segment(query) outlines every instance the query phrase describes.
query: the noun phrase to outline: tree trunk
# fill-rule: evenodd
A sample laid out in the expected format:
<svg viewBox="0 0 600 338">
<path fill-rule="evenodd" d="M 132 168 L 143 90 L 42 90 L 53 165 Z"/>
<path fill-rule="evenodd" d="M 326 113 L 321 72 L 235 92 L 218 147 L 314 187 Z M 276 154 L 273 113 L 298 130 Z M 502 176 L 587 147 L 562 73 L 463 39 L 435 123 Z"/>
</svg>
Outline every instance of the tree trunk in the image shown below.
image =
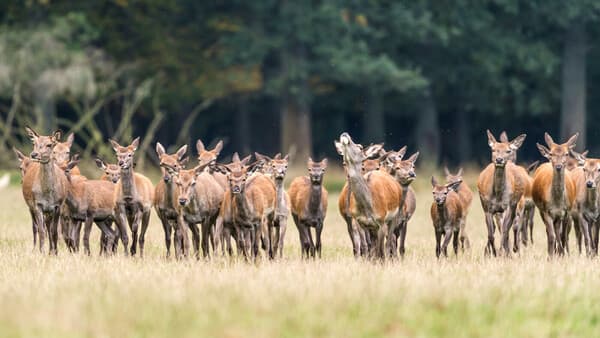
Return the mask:
<svg viewBox="0 0 600 338">
<path fill-rule="evenodd" d="M 458 159 L 459 163 L 465 163 L 472 160 L 471 154 L 472 154 L 471 140 L 470 137 L 470 123 L 469 116 L 468 112 L 463 109 L 459 109 L 456 115 L 456 124 L 457 146 L 458 147 L 457 151 Z"/>
<path fill-rule="evenodd" d="M 439 159 L 440 144 L 440 140 L 438 116 L 433 96 L 430 88 L 427 88 L 424 93 L 422 99 L 420 112 L 417 116 L 417 124 L 416 133 L 417 147 L 422 155 L 422 162 L 428 165 L 436 165 Z"/>
<path fill-rule="evenodd" d="M 576 132 L 580 132 L 577 142 L 577 148 L 582 151 L 586 146 L 586 35 L 584 23 L 575 21 L 568 28 L 565 37 L 563 55 L 562 80 L 561 135 L 563 140 L 565 140 Z"/>
<path fill-rule="evenodd" d="M 234 130 L 236 148 L 244 155 L 250 154 L 251 149 L 250 144 L 250 121 L 248 107 L 248 98 L 244 95 L 240 95 L 237 100 L 237 108 L 235 112 L 234 123 L 235 132 Z"/>
<path fill-rule="evenodd" d="M 376 143 L 385 142 L 384 106 L 383 101 L 382 92 L 372 87 L 368 89 L 367 101 L 365 104 L 365 111 L 363 124 L 364 128 L 364 133 L 363 140 L 366 144 L 371 143 Z"/>
<path fill-rule="evenodd" d="M 282 99 L 281 114 L 281 151 L 285 154 L 289 152 L 293 153 L 293 164 L 304 164 L 307 158 L 311 155 L 312 143 L 311 120 L 310 108 L 307 103 L 301 102 L 294 97 L 287 95 Z"/>
</svg>

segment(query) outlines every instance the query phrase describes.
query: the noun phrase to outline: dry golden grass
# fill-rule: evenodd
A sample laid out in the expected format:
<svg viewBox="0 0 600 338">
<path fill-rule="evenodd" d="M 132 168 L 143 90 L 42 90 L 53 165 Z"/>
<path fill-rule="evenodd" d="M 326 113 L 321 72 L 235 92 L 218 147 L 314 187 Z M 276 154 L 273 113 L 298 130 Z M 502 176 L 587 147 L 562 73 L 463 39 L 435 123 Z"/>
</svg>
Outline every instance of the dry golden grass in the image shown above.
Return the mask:
<svg viewBox="0 0 600 338">
<path fill-rule="evenodd" d="M 485 237 L 482 212 L 478 200 L 474 201 L 468 221 L 469 233 L 473 247 L 470 252 L 438 261 L 434 254 L 434 237 L 428 211 L 431 195 L 427 184 L 417 184 L 418 209 L 409 227 L 405 260 L 382 264 L 353 259 L 346 228 L 337 211 L 337 195 L 332 194 L 324 231 L 324 258 L 320 261 L 301 261 L 297 232 L 291 220 L 288 226 L 284 260 L 253 265 L 220 257 L 209 262 L 188 260 L 179 262 L 165 260 L 162 230 L 157 219 L 153 215 L 147 241 L 147 257 L 143 260 L 120 257 L 98 258 L 98 230 L 94 228 L 92 242 L 95 249 L 92 257 L 68 254 L 64 246 L 60 246 L 58 258 L 32 250 L 30 220 L 18 187 L 11 187 L 0 194 L 0 336 L 63 337 L 95 336 L 106 337 L 154 336 L 187 337 L 276 337 L 315 336 L 345 337 L 384 336 L 473 336 L 496 337 L 519 336 L 598 336 L 600 309 L 600 266 L 597 259 L 590 260 L 575 254 L 562 259 L 546 260 L 545 237 L 540 221 L 536 219 L 535 246 L 511 258 L 486 259 L 482 257 Z"/>
</svg>

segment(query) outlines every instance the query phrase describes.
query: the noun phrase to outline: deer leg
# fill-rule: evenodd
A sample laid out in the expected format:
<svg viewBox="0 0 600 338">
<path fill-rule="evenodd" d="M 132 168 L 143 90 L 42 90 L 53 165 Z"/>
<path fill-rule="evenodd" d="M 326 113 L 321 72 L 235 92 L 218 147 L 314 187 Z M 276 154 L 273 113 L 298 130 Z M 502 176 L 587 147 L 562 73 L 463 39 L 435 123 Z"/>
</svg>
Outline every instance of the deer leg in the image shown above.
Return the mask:
<svg viewBox="0 0 600 338">
<path fill-rule="evenodd" d="M 194 252 L 194 256 L 198 259 L 200 258 L 199 249 L 200 251 L 200 231 L 197 224 L 195 223 L 189 222 L 188 226 L 192 233 L 192 240 Z M 203 248 L 202 248 L 204 252 L 204 243 L 202 243 Z M 203 226 L 207 222 L 202 222 Z"/>
<path fill-rule="evenodd" d="M 441 241 L 442 233 L 441 229 L 435 228 L 436 246 L 436 256 L 438 259 L 441 253 L 441 244 L 440 246 Z"/>
<path fill-rule="evenodd" d="M 460 230 L 460 235 L 461 249 L 463 253 L 467 250 L 470 249 L 470 242 L 468 236 L 466 232 L 466 217 L 465 217 L 461 219 Z"/>
<path fill-rule="evenodd" d="M 518 253 L 520 249 L 519 245 L 520 241 L 520 237 L 519 239 L 520 233 L 522 232 L 522 228 L 525 226 L 522 224 L 520 225 L 515 225 L 513 229 L 513 243 L 514 241 L 513 251 L 514 253 Z"/>
<path fill-rule="evenodd" d="M 401 258 L 403 258 L 405 254 L 405 242 L 407 231 L 407 222 L 405 219 L 403 222 L 402 220 L 402 225 L 399 232 L 399 253 Z"/>
<path fill-rule="evenodd" d="M 158 212 L 157 212 L 163 228 L 165 241 L 166 253 L 166 258 L 170 258 L 171 238 L 172 227 L 170 222 L 162 213 Z"/>
<path fill-rule="evenodd" d="M 97 224 L 100 228 L 102 232 L 101 254 L 109 255 L 109 250 L 112 246 L 115 239 L 115 235 L 111 227 L 112 221 L 108 220 L 109 221 L 99 222 Z"/>
<path fill-rule="evenodd" d="M 136 207 L 136 210 L 132 221 L 130 225 L 131 230 L 132 234 L 132 241 L 130 249 L 130 252 L 132 256 L 136 256 L 135 255 L 137 251 L 138 241 L 138 234 L 139 228 L 143 214 L 141 207 Z"/>
<path fill-rule="evenodd" d="M 391 257 L 392 258 L 396 258 L 397 256 L 397 237 L 398 231 L 401 225 L 398 225 L 394 227 L 390 227 L 388 234 L 388 239 L 386 244 L 386 248 L 387 256 Z"/>
<path fill-rule="evenodd" d="M 212 237 L 213 223 L 209 221 L 206 221 L 201 223 L 202 238 L 201 239 L 203 257 L 206 258 L 210 258 L 210 254 L 209 241 L 210 241 Z"/>
<path fill-rule="evenodd" d="M 60 207 L 55 207 L 52 214 L 51 219 L 50 225 L 51 227 L 51 233 L 52 247 L 53 249 L 52 254 L 57 255 L 58 251 L 57 247 L 58 245 L 58 225 L 60 217 Z"/>
<path fill-rule="evenodd" d="M 445 225 L 444 228 L 444 239 L 441 250 L 446 258 L 447 256 L 447 247 L 452 237 L 452 227 L 449 225 Z"/>
<path fill-rule="evenodd" d="M 149 208 L 148 210 L 143 212 L 141 222 L 141 227 L 139 241 L 140 253 L 140 257 L 143 258 L 144 254 L 145 237 L 149 224 L 150 216 L 151 212 Z"/>
<path fill-rule="evenodd" d="M 377 244 L 376 248 L 377 252 L 377 257 L 382 260 L 385 260 L 385 243 L 388 232 L 389 226 L 387 223 L 383 222 L 381 223 L 377 232 Z"/>
<path fill-rule="evenodd" d="M 593 250 L 593 254 L 596 255 L 598 254 L 598 243 L 600 226 L 599 221 L 597 218 L 593 223 L 593 224 L 590 231 L 591 231 L 591 238 Z"/>
<path fill-rule="evenodd" d="M 453 241 L 453 247 L 455 255 L 456 257 L 458 254 L 459 234 L 459 229 L 457 229 L 453 231 L 452 239 Z"/>
<path fill-rule="evenodd" d="M 83 242 L 84 246 L 84 250 L 86 255 L 90 256 L 91 252 L 90 250 L 89 239 L 92 227 L 93 221 L 94 220 L 90 217 L 86 217 L 85 221 L 84 230 Z"/>
<path fill-rule="evenodd" d="M 583 236 L 585 248 L 586 250 L 586 254 L 588 257 L 591 256 L 591 243 L 589 227 L 590 224 L 593 223 L 593 220 L 583 219 L 583 222 L 581 223 L 582 227 L 581 228 Z"/>
<path fill-rule="evenodd" d="M 489 212 L 485 212 L 485 218 L 488 231 L 488 242 L 486 248 L 486 254 L 491 254 L 495 257 L 497 255 L 495 245 L 494 233 L 495 229 L 494 219 L 491 213 Z"/>
<path fill-rule="evenodd" d="M 38 225 L 36 226 L 38 235 L 39 249 L 40 253 L 43 253 L 44 247 L 44 243 L 46 234 L 45 217 L 41 209 L 37 208 L 36 208 L 34 212 L 34 217 L 35 221 L 34 222 Z"/>
<path fill-rule="evenodd" d="M 528 214 L 528 218 L 529 218 L 528 222 L 529 232 L 529 239 L 532 245 L 534 244 L 533 235 L 534 220 L 535 212 L 535 207 L 533 206 L 532 205 Z"/>
<path fill-rule="evenodd" d="M 579 254 L 581 254 L 582 235 L 581 231 L 584 220 L 580 213 L 574 213 L 573 217 L 572 215 L 572 220 L 573 228 L 575 231 L 576 238 L 576 242 L 578 247 Z"/>
<path fill-rule="evenodd" d="M 32 225 L 33 241 L 33 245 L 34 251 L 37 247 L 37 242 L 38 230 L 38 226 L 36 222 L 36 217 L 34 212 L 30 209 L 29 208 L 29 212 L 32 220 Z"/>
<path fill-rule="evenodd" d="M 516 206 L 512 206 L 505 212 L 502 227 L 502 246 L 504 253 L 508 256 L 510 255 L 509 238 L 511 227 L 515 217 L 515 212 Z"/>
<path fill-rule="evenodd" d="M 568 238 L 568 228 L 570 231 L 570 222 L 563 217 L 560 217 L 555 220 L 554 225 L 556 237 L 557 248 L 558 252 L 561 256 L 565 254 L 565 252 L 568 253 L 569 249 L 565 245 Z"/>
<path fill-rule="evenodd" d="M 322 247 L 321 236 L 323 228 L 323 220 L 319 220 L 315 228 L 316 244 L 316 249 L 318 256 L 319 259 L 321 259 L 322 255 Z"/>
<path fill-rule="evenodd" d="M 126 227 L 127 221 L 125 206 L 121 204 L 117 206 L 115 212 L 115 222 L 119 231 L 122 242 L 124 246 L 124 253 L 127 257 L 128 253 L 128 245 L 129 241 Z"/>
</svg>

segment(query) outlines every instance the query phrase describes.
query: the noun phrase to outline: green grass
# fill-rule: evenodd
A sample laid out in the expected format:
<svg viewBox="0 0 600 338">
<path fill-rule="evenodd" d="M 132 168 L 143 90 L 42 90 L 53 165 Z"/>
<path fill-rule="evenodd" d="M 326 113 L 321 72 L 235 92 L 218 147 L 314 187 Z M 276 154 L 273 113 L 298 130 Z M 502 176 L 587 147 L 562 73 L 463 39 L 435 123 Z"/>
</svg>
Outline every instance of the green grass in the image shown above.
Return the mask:
<svg viewBox="0 0 600 338">
<path fill-rule="evenodd" d="M 94 248 L 92 257 L 68 254 L 61 242 L 58 258 L 32 250 L 30 220 L 18 187 L 7 188 L 0 196 L 0 336 L 51 337 L 146 337 L 295 337 L 299 336 L 356 337 L 385 336 L 438 337 L 576 336 L 587 337 L 599 336 L 600 296 L 600 263 L 574 254 L 563 259 L 548 260 L 545 251 L 545 235 L 538 218 L 534 235 L 536 245 L 511 258 L 483 259 L 485 237 L 482 212 L 478 200 L 474 201 L 468 221 L 469 234 L 474 248 L 469 252 L 438 261 L 434 254 L 434 237 L 428 211 L 431 198 L 429 185 L 419 182 L 417 186 L 418 207 L 407 236 L 407 255 L 403 261 L 381 263 L 353 259 L 346 228 L 337 211 L 337 195 L 332 194 L 324 231 L 324 258 L 319 261 L 302 261 L 299 256 L 298 234 L 290 218 L 283 261 L 252 264 L 218 257 L 208 262 L 189 260 L 177 262 L 163 258 L 163 234 L 157 219 L 153 215 L 147 241 L 147 257 L 143 260 L 120 257 L 98 258 L 98 230 L 94 228 L 92 242 Z"/>
</svg>

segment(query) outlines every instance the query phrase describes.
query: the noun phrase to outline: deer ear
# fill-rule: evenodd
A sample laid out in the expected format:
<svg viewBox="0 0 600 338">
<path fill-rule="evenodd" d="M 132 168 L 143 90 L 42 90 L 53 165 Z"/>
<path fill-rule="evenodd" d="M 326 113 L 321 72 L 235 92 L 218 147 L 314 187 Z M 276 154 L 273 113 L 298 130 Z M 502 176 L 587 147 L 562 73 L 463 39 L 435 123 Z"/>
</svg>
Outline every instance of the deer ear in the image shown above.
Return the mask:
<svg viewBox="0 0 600 338">
<path fill-rule="evenodd" d="M 585 157 L 587 156 L 583 154 L 585 153 L 578 153 L 572 150 L 569 151 L 570 155 L 579 162 L 585 162 L 587 158 Z"/>
<path fill-rule="evenodd" d="M 246 167 L 246 172 L 248 175 L 252 174 L 257 171 L 261 169 L 263 164 L 263 161 L 258 160 L 260 161 L 255 161 L 255 162 L 247 166 Z M 249 159 L 250 156 L 246 157 Z M 244 161 L 246 159 L 245 157 Z"/>
<path fill-rule="evenodd" d="M 177 150 L 176 154 L 178 158 L 179 161 L 181 162 L 185 155 L 187 150 L 187 145 L 183 145 L 179 150 Z"/>
<path fill-rule="evenodd" d="M 336 140 L 335 142 L 334 140 L 334 143 L 336 150 L 338 153 L 338 154 L 343 156 L 343 147 L 341 143 Z"/>
<path fill-rule="evenodd" d="M 510 147 L 514 150 L 515 150 L 519 149 L 522 145 L 526 137 L 526 134 L 521 134 L 510 142 Z"/>
<path fill-rule="evenodd" d="M 26 157 L 23 153 L 14 147 L 13 146 L 13 150 L 16 155 L 19 162 L 22 162 Z"/>
<path fill-rule="evenodd" d="M 536 145 L 542 156 L 548 159 L 550 158 L 550 150 L 546 147 L 538 143 L 536 143 Z"/>
<path fill-rule="evenodd" d="M 194 168 L 194 172 L 196 176 L 200 175 L 205 169 L 209 164 L 210 163 L 204 163 L 206 164 L 199 165 Z"/>
<path fill-rule="evenodd" d="M 407 151 L 407 146 L 405 145 L 397 151 L 395 155 L 397 157 L 393 160 L 402 160 Z"/>
<path fill-rule="evenodd" d="M 413 162 L 413 164 L 415 163 L 418 158 L 418 157 L 420 153 L 418 151 L 416 152 L 407 159 L 408 161 Z"/>
<path fill-rule="evenodd" d="M 185 168 L 185 167 L 189 161 L 189 157 L 186 157 L 184 158 L 179 161 L 181 166 L 184 168 Z"/>
<path fill-rule="evenodd" d="M 53 138 L 55 142 L 59 142 L 61 139 L 62 135 L 62 131 L 60 130 L 56 130 L 52 135 Z"/>
<path fill-rule="evenodd" d="M 446 165 L 444 168 L 444 172 L 446 176 L 452 175 L 451 174 L 448 168 L 447 167 Z"/>
<path fill-rule="evenodd" d="M 160 157 L 166 153 L 165 149 L 164 148 L 160 142 L 157 142 L 156 147 L 156 151 L 158 156 Z"/>
<path fill-rule="evenodd" d="M 431 179 L 431 183 L 433 187 L 435 187 L 439 184 L 438 183 L 434 176 L 432 176 Z"/>
<path fill-rule="evenodd" d="M 321 161 L 321 166 L 324 168 L 326 168 L 328 164 L 328 160 L 329 159 L 325 158 Z"/>
<path fill-rule="evenodd" d="M 235 153 L 232 156 L 232 162 L 240 162 L 240 158 L 238 153 L 237 152 L 233 152 Z"/>
<path fill-rule="evenodd" d="M 213 150 L 213 152 L 215 152 L 217 156 L 218 156 L 223 148 L 223 142 L 221 139 L 217 144 Z"/>
<path fill-rule="evenodd" d="M 140 140 L 140 137 L 136 137 L 133 141 L 131 145 L 133 148 L 135 152 L 138 148 Z"/>
<path fill-rule="evenodd" d="M 540 160 L 536 161 L 531 164 L 527 167 L 527 172 L 530 173 L 531 173 L 536 170 L 539 164 L 539 161 Z"/>
<path fill-rule="evenodd" d="M 39 134 L 33 130 L 33 129 L 28 126 L 25 127 L 28 136 L 33 140 L 39 137 Z"/>
<path fill-rule="evenodd" d="M 115 152 L 119 152 L 117 151 L 119 150 L 121 146 L 115 141 L 111 139 L 109 139 L 109 141 Z"/>
<path fill-rule="evenodd" d="M 459 168 L 457 175 L 458 176 L 462 176 L 463 174 L 463 168 L 461 168 L 463 167 Z"/>
<path fill-rule="evenodd" d="M 196 149 L 198 153 L 199 154 L 205 151 L 205 147 L 203 143 L 199 138 L 196 143 Z"/>
<path fill-rule="evenodd" d="M 106 165 L 103 160 L 102 160 L 98 158 L 96 159 L 95 160 L 96 166 L 101 169 L 104 170 L 106 170 Z"/>
<path fill-rule="evenodd" d="M 214 169 L 215 171 L 226 175 L 227 174 L 231 171 L 226 165 L 218 164 L 217 163 L 214 167 Z"/>
<path fill-rule="evenodd" d="M 254 152 L 256 159 L 262 161 L 270 161 L 270 159 L 265 155 L 261 154 L 257 152 Z"/>
<path fill-rule="evenodd" d="M 364 156 L 368 159 L 372 159 L 374 157 L 379 155 L 381 150 L 383 149 L 383 144 L 375 144 L 367 147 L 368 148 L 363 151 Z"/>
<path fill-rule="evenodd" d="M 570 137 L 566 144 L 569 148 L 569 149 L 573 149 L 576 145 L 576 143 L 579 133 L 575 133 L 571 138 Z"/>
<path fill-rule="evenodd" d="M 548 147 L 552 147 L 555 144 L 551 136 L 546 132 L 544 134 L 544 138 L 546 143 Z"/>
<path fill-rule="evenodd" d="M 457 192 L 458 188 L 462 182 L 462 180 L 457 180 L 459 181 L 456 181 L 446 184 L 446 188 Z"/>
<path fill-rule="evenodd" d="M 509 142 L 508 137 L 506 131 L 502 131 L 499 137 L 500 142 L 506 143 Z"/>
<path fill-rule="evenodd" d="M 288 161 L 289 161 L 290 156 L 289 153 L 285 155 L 283 159 L 283 160 Z"/>
<path fill-rule="evenodd" d="M 74 141 L 74 135 L 72 132 L 67 138 L 66 144 L 67 143 L 70 149 L 70 147 L 71 147 Z"/>
<path fill-rule="evenodd" d="M 492 133 L 488 130 L 486 130 L 488 139 L 488 144 L 490 148 L 494 146 L 497 142 L 495 138 Z"/>
<path fill-rule="evenodd" d="M 248 156 L 244 158 L 240 161 L 242 165 L 245 165 L 251 160 L 252 156 L 253 155 L 248 155 Z"/>
</svg>

